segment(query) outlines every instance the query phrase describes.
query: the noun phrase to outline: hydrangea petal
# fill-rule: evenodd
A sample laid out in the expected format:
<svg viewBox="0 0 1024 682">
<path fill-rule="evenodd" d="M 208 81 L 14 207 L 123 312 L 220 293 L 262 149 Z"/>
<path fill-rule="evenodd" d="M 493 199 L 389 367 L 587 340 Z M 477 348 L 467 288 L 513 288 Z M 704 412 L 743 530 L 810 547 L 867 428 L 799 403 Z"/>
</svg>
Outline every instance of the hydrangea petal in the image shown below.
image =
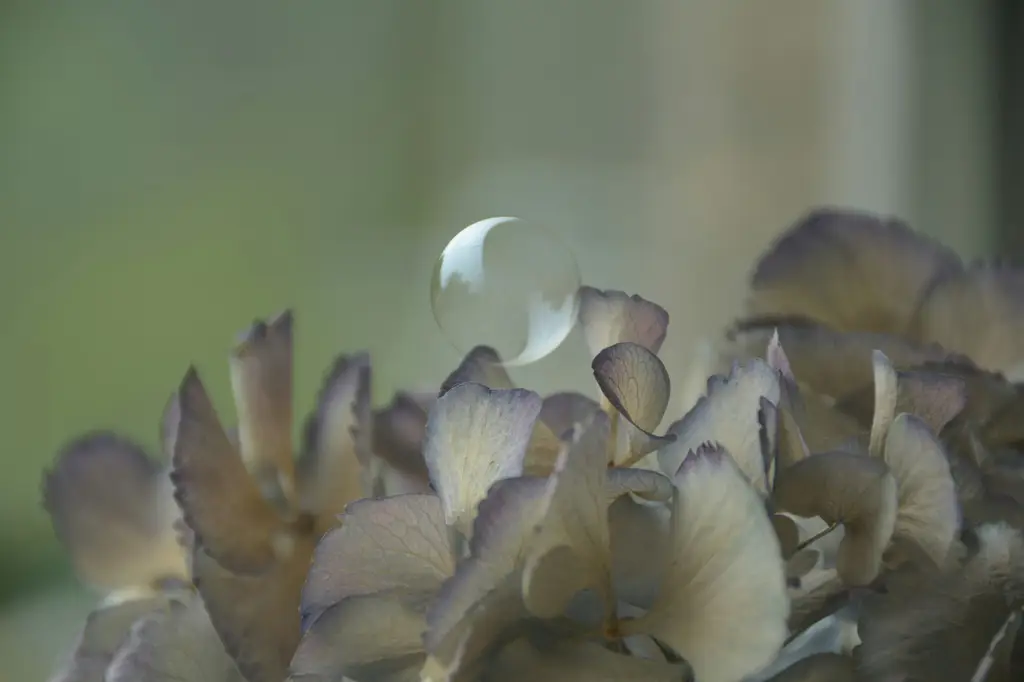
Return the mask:
<svg viewBox="0 0 1024 682">
<path fill-rule="evenodd" d="M 620 342 L 630 342 L 638 344 L 657 354 L 666 336 L 670 316 L 662 307 L 637 295 L 629 295 L 624 292 L 615 290 L 600 290 L 584 285 L 579 291 L 580 303 L 578 317 L 591 357 L 595 356 L 603 349 Z"/>
</svg>

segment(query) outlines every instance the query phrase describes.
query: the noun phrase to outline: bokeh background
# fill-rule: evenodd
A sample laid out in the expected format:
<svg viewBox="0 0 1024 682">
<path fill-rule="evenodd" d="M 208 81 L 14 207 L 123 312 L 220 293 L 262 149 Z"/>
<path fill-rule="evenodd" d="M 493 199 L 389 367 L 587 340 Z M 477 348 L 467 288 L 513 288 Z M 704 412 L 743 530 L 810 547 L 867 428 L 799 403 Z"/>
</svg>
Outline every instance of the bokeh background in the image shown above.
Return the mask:
<svg viewBox="0 0 1024 682">
<path fill-rule="evenodd" d="M 433 324 L 428 302 L 430 271 L 442 247 L 462 226 L 491 215 L 516 215 L 547 225 L 571 246 L 586 282 L 641 293 L 669 309 L 673 325 L 662 355 L 675 377 L 683 375 L 701 338 L 713 338 L 740 308 L 748 267 L 773 237 L 814 204 L 841 204 L 897 214 L 970 256 L 1009 255 L 1023 243 L 1024 193 L 1017 192 L 1024 163 L 1024 17 L 1015 0 L 692 0 L 406 0 L 279 2 L 252 1 L 9 0 L 0 5 L 0 391 L 0 679 L 44 680 L 73 638 L 94 597 L 76 586 L 39 503 L 39 475 L 63 442 L 84 430 L 110 426 L 155 449 L 159 411 L 190 363 L 197 363 L 222 410 L 230 410 L 226 356 L 235 333 L 254 319 L 294 305 L 297 316 L 297 394 L 301 412 L 310 407 L 322 372 L 341 349 L 372 351 L 376 401 L 384 402 L 396 387 L 434 387 L 459 359 Z M 550 357 L 513 374 L 539 390 L 590 385 L 580 340 L 573 336 Z"/>
</svg>

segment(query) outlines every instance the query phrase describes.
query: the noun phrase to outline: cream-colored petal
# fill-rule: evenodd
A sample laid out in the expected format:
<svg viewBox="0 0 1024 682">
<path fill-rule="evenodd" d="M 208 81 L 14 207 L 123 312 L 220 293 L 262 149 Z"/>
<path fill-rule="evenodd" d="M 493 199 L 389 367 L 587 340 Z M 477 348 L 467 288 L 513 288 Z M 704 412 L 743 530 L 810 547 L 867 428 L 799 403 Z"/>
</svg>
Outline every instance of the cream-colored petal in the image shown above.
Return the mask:
<svg viewBox="0 0 1024 682">
<path fill-rule="evenodd" d="M 724 450 L 704 447 L 683 463 L 676 477 L 677 492 L 673 508 L 672 559 L 656 603 L 644 617 L 622 623 L 624 634 L 649 633 L 675 650 L 694 670 L 695 678 L 707 682 L 735 682 L 767 665 L 780 649 L 787 635 L 786 620 L 789 612 L 784 565 L 776 537 L 760 498 Z"/>
<path fill-rule="evenodd" d="M 768 489 L 761 444 L 761 428 L 759 417 L 762 397 L 777 405 L 780 398 L 779 374 L 763 361 L 755 358 L 742 365 L 736 365 L 728 376 L 716 375 L 709 379 L 707 393 L 687 415 L 670 427 L 669 432 L 677 437 L 676 441 L 661 448 L 658 453 L 660 467 L 666 474 L 673 475 L 690 452 L 695 451 L 705 442 L 720 444 L 735 460 L 740 469 L 760 493 L 766 494 Z"/>
<path fill-rule="evenodd" d="M 646 609 L 651 607 L 663 582 L 672 555 L 671 512 L 665 504 L 636 501 L 627 495 L 614 501 L 609 508 L 609 521 L 612 558 L 612 572 L 615 594 L 621 600 L 634 606 Z"/>
<path fill-rule="evenodd" d="M 600 290 L 584 285 L 580 290 L 579 320 L 591 357 L 595 356 L 603 349 L 620 342 L 632 342 L 643 346 L 654 353 L 658 352 L 665 338 L 670 317 L 662 307 L 637 295 L 629 295 L 624 292 L 615 290 Z"/>
<path fill-rule="evenodd" d="M 896 372 L 886 356 L 880 351 L 875 350 L 872 357 L 874 372 L 874 406 L 869 445 L 869 453 L 875 457 L 881 457 L 888 430 L 895 416 L 895 412 L 898 396 L 898 382 Z"/>
<path fill-rule="evenodd" d="M 462 383 L 476 383 L 492 389 L 510 389 L 515 387 L 504 366 L 503 360 L 495 349 L 487 346 L 477 346 L 470 350 L 458 366 L 444 381 L 440 390 L 440 396 L 444 395 L 452 388 Z"/>
<path fill-rule="evenodd" d="M 373 594 L 348 597 L 326 610 L 305 633 L 290 665 L 292 679 L 340 680 L 346 678 L 387 682 L 411 682 L 418 679 L 419 670 L 425 659 L 422 637 L 426 627 L 425 613 L 427 605 L 423 595 L 397 590 Z"/>
<path fill-rule="evenodd" d="M 898 496 L 898 509 L 893 537 L 914 542 L 938 566 L 944 565 L 960 528 L 959 505 L 947 458 L 941 445 L 926 424 L 917 417 L 903 413 L 892 422 L 884 447 L 884 458 L 896 480 Z"/>
<path fill-rule="evenodd" d="M 435 592 L 454 571 L 454 562 L 446 531 L 440 500 L 434 495 L 404 495 L 380 500 L 362 500 L 349 505 L 339 527 L 326 534 L 317 545 L 302 594 L 301 618 L 306 627 L 326 609 L 349 597 L 398 590 L 423 593 Z"/>
<path fill-rule="evenodd" d="M 595 413 L 601 409 L 599 404 L 588 396 L 574 392 L 560 392 L 545 396 L 539 418 L 552 432 L 561 437 L 576 425 L 586 423 Z"/>
<path fill-rule="evenodd" d="M 448 524 L 468 537 L 477 506 L 495 481 L 521 475 L 527 449 L 542 402 L 538 394 L 522 389 L 491 389 L 477 383 L 463 383 L 455 386 L 437 400 L 429 418 L 424 453 L 431 479 L 439 494 Z"/>
<path fill-rule="evenodd" d="M 239 451 L 247 468 L 260 484 L 266 494 L 280 494 L 291 500 L 294 493 L 294 469 L 292 440 L 293 406 L 293 344 L 292 339 L 293 317 L 291 311 L 286 311 L 266 322 L 258 320 L 243 334 L 230 356 L 231 381 L 238 417 Z"/>
</svg>

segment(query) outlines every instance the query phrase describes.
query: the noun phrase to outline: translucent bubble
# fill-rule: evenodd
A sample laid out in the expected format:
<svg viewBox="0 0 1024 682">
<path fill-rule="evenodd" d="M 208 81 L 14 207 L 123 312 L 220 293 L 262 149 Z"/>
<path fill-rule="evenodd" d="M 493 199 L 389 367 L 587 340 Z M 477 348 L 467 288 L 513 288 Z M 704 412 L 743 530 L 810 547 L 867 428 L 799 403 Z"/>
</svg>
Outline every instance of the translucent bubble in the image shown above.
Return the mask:
<svg viewBox="0 0 1024 682">
<path fill-rule="evenodd" d="M 566 245 L 554 235 L 540 227 L 513 217 L 494 217 L 474 223 L 457 234 L 444 249 L 434 269 L 431 284 L 431 306 L 439 327 L 452 344 L 463 354 L 476 345 L 489 345 L 499 352 L 506 366 L 526 365 L 541 359 L 557 348 L 570 332 L 576 320 L 580 277 L 575 258 Z"/>
</svg>

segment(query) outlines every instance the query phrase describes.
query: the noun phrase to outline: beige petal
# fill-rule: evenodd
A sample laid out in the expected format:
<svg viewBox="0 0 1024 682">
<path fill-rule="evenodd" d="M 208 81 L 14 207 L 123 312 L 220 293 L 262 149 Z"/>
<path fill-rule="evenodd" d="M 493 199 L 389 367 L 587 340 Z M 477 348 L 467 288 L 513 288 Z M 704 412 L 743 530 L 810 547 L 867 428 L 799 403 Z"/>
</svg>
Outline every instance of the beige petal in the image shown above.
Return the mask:
<svg viewBox="0 0 1024 682">
<path fill-rule="evenodd" d="M 610 290 L 600 290 L 584 285 L 580 290 L 579 320 L 591 357 L 595 356 L 603 349 L 621 342 L 630 342 L 638 344 L 657 354 L 664 340 L 669 322 L 669 315 L 662 307 L 637 295 L 628 295 L 622 291 Z"/>
<path fill-rule="evenodd" d="M 555 432 L 547 425 L 538 419 L 534 424 L 523 465 L 523 473 L 534 476 L 547 476 L 552 472 L 559 454 L 566 444 L 565 438 L 557 436 Z M 571 433 L 566 433 L 566 437 L 571 439 Z"/>
<path fill-rule="evenodd" d="M 834 653 L 818 653 L 799 660 L 784 670 L 770 678 L 767 682 L 857 682 L 858 678 L 854 662 L 850 657 Z"/>
<path fill-rule="evenodd" d="M 899 220 L 844 209 L 822 208 L 811 212 L 777 240 L 759 262 L 752 278 L 748 308 L 751 314 L 761 316 L 801 316 L 813 319 L 842 331 L 862 331 L 901 334 L 907 330 L 919 302 L 931 284 L 939 278 L 962 270 L 960 260 L 954 253 L 929 238 L 914 232 Z"/>
<path fill-rule="evenodd" d="M 425 659 L 422 637 L 426 626 L 425 613 L 427 605 L 422 596 L 396 590 L 368 595 L 350 596 L 326 610 L 305 633 L 290 666 L 291 677 L 298 679 L 340 680 L 344 677 L 356 680 L 372 680 L 384 682 L 413 682 L 419 679 L 419 670 Z"/>
<path fill-rule="evenodd" d="M 800 543 L 800 532 L 798 527 L 791 517 L 784 514 L 772 514 L 770 519 L 780 545 L 781 553 L 784 559 L 788 559 L 792 557 Z"/>
<path fill-rule="evenodd" d="M 239 450 L 246 467 L 269 496 L 280 494 L 290 501 L 294 493 L 294 470 L 292 441 L 293 397 L 293 349 L 292 334 L 293 320 L 291 311 L 286 311 L 267 322 L 257 320 L 242 336 L 230 356 L 231 382 L 238 416 Z"/>
<path fill-rule="evenodd" d="M 947 458 L 942 447 L 927 425 L 920 419 L 908 414 L 900 414 L 891 425 L 885 444 L 884 458 L 896 480 L 898 495 L 898 509 L 894 533 L 895 538 L 908 540 L 918 545 L 938 567 L 944 565 L 960 528 L 959 505 Z"/>
<path fill-rule="evenodd" d="M 51 678 L 49 682 L 104 682 L 106 673 L 117 652 L 127 641 L 134 623 L 152 613 L 167 608 L 169 602 L 161 597 L 126 601 L 118 604 L 97 609 L 90 613 L 71 655 L 58 672 Z"/>
<path fill-rule="evenodd" d="M 52 468 L 44 474 L 43 488 L 44 505 L 51 517 L 55 532 L 69 553 L 79 578 L 91 585 L 109 590 L 130 587 L 144 587 L 162 579 L 187 576 L 187 561 L 177 542 L 174 526 L 178 513 L 173 501 L 166 471 L 146 456 L 141 447 L 113 433 L 95 432 L 81 437 L 66 445 L 58 455 Z"/>
<path fill-rule="evenodd" d="M 979 543 L 978 552 L 959 569 L 942 573 L 910 573 L 901 581 L 889 580 L 889 592 L 866 603 L 858 626 L 862 644 L 858 651 L 859 666 L 865 679 L 970 680 L 990 648 L 993 639 L 1006 622 L 1012 609 L 1005 599 L 1008 593 L 1019 593 L 1024 570 L 1024 544 L 1018 531 L 1000 524 L 982 526 L 977 532 Z"/>
<path fill-rule="evenodd" d="M 172 476 L 175 486 L 175 494 L 183 511 L 185 520 L 196 536 L 197 540 L 217 561 L 230 570 L 242 572 L 256 572 L 265 568 L 276 558 L 275 543 L 288 532 L 284 522 L 275 509 L 265 500 L 224 431 L 207 394 L 195 370 L 190 368 L 178 391 L 181 415 L 174 453 Z"/>
<path fill-rule="evenodd" d="M 297 464 L 297 480 L 300 509 L 317 517 L 317 536 L 337 525 L 337 517 L 348 503 L 366 496 L 370 491 L 362 489 L 362 469 L 369 466 L 372 433 L 370 405 L 371 368 L 368 354 L 360 353 L 338 358 L 325 380 L 317 401 L 316 411 L 307 425 L 304 451 Z"/>
<path fill-rule="evenodd" d="M 719 443 L 734 458 L 740 469 L 759 492 L 766 495 L 768 486 L 762 453 L 759 414 L 762 397 L 776 405 L 780 398 L 779 375 L 762 360 L 754 359 L 742 365 L 736 365 L 728 376 L 715 375 L 709 379 L 707 395 L 684 417 L 669 428 L 669 433 L 676 435 L 677 441 L 664 447 L 658 452 L 659 464 L 663 472 L 673 475 L 690 452 L 695 451 L 705 442 Z"/>
<path fill-rule="evenodd" d="M 480 384 L 492 389 L 510 389 L 515 387 L 505 368 L 502 359 L 495 349 L 487 346 L 476 346 L 464 358 L 458 367 L 445 379 L 438 395 L 443 396 L 452 388 L 463 383 L 471 383 Z"/>
<path fill-rule="evenodd" d="M 1019 341 L 1024 332 L 1024 272 L 1018 268 L 989 264 L 979 264 L 940 281 L 931 290 L 918 311 L 913 332 L 920 341 L 937 343 L 950 350 L 965 354 L 985 369 L 996 371 L 1010 371 L 1017 367 L 1024 358 Z"/>
<path fill-rule="evenodd" d="M 654 603 L 660 586 L 663 582 L 672 552 L 671 543 L 670 510 L 663 504 L 638 502 L 626 495 L 615 500 L 609 508 L 609 521 L 612 556 L 612 573 L 615 592 L 619 599 L 634 606 L 647 609 Z"/>
<path fill-rule="evenodd" d="M 431 479 L 440 496 L 445 513 L 446 522 L 464 535 L 469 534 L 477 505 L 495 481 L 519 475 L 522 471 L 527 448 L 542 403 L 538 394 L 522 389 L 492 390 L 477 383 L 463 383 L 454 387 L 438 399 L 429 417 L 424 453 Z"/>
<path fill-rule="evenodd" d="M 171 602 L 169 609 L 149 616 L 137 622 L 132 628 L 131 636 L 125 646 L 120 650 L 107 673 L 106 682 L 245 682 L 235 664 L 225 651 L 213 628 L 200 600 L 194 597 L 182 601 Z"/>
<path fill-rule="evenodd" d="M 897 511 L 897 493 L 896 482 L 884 462 L 876 458 L 841 452 L 816 454 L 796 464 L 780 474 L 772 497 L 777 509 L 805 517 L 820 517 L 827 523 L 842 523 L 846 533 L 839 549 L 836 568 L 847 585 L 866 585 L 875 579 L 880 568 L 882 555 L 893 534 Z"/>
<path fill-rule="evenodd" d="M 549 395 L 544 398 L 539 419 L 555 434 L 560 437 L 572 429 L 575 425 L 585 423 L 600 409 L 600 405 L 592 399 L 582 394 L 573 392 L 561 392 Z"/>
<path fill-rule="evenodd" d="M 841 333 L 813 323 L 780 323 L 775 320 L 749 320 L 741 323 L 729 334 L 732 346 L 727 355 L 742 358 L 762 356 L 773 334 L 777 333 L 790 363 L 791 370 L 803 389 L 837 400 L 873 385 L 873 351 L 880 350 L 897 369 L 916 367 L 929 362 L 963 361 L 961 357 L 934 345 L 920 346 L 895 336 L 862 332 Z"/>
<path fill-rule="evenodd" d="M 888 430 L 894 418 L 898 395 L 898 382 L 896 372 L 886 356 L 880 351 L 875 350 L 872 357 L 874 372 L 874 406 L 869 445 L 869 452 L 872 456 L 881 457 Z"/>
<path fill-rule="evenodd" d="M 660 437 L 652 434 L 663 418 L 670 396 L 670 380 L 667 370 L 657 355 L 637 343 L 624 342 L 605 348 L 592 361 L 594 376 L 604 396 L 617 412 L 613 417 L 615 433 L 613 462 L 627 464 L 634 463 L 647 454 L 673 441 L 675 436 Z M 620 448 L 620 431 L 626 447 Z"/>
<path fill-rule="evenodd" d="M 454 571 L 454 563 L 446 532 L 440 500 L 432 495 L 405 495 L 381 500 L 361 500 L 350 505 L 344 515 L 341 526 L 327 533 L 317 546 L 302 595 L 302 620 L 306 628 L 324 610 L 349 597 L 398 590 L 423 593 L 435 592 Z"/>
<path fill-rule="evenodd" d="M 670 479 L 657 472 L 644 469 L 616 467 L 607 470 L 606 492 L 610 503 L 628 493 L 646 500 L 665 502 L 672 498 L 674 489 Z"/>
<path fill-rule="evenodd" d="M 310 536 L 297 536 L 292 544 L 290 557 L 274 564 L 258 575 L 240 575 L 226 570 L 199 547 L 193 555 L 193 579 L 206 607 L 211 621 L 226 649 L 248 682 L 281 682 L 300 639 L 300 599 L 309 566 L 315 540 Z"/>
<path fill-rule="evenodd" d="M 424 401 L 411 394 L 398 392 L 388 406 L 373 413 L 373 451 L 393 467 L 403 472 L 426 479 L 427 475 L 426 465 L 422 453 L 429 408 L 424 406 Z M 428 405 L 432 406 L 435 398 L 431 396 Z"/>
<path fill-rule="evenodd" d="M 678 491 L 673 506 L 672 558 L 658 599 L 650 612 L 637 620 L 623 622 L 623 634 L 647 633 L 668 645 L 692 666 L 696 679 L 706 682 L 732 682 L 756 671 L 773 660 L 786 638 L 789 608 L 783 562 L 777 540 L 761 500 L 724 450 L 704 447 L 685 460 L 675 478 Z"/>
<path fill-rule="evenodd" d="M 611 560 L 606 487 L 606 452 L 609 430 L 609 419 L 602 413 L 597 413 L 559 457 L 538 509 L 541 519 L 530 540 L 523 589 L 523 596 L 528 610 L 541 617 L 551 618 L 561 615 L 569 601 L 578 591 L 586 587 L 594 588 L 604 599 L 610 613 L 615 608 L 610 579 Z"/>
<path fill-rule="evenodd" d="M 791 610 L 788 622 L 791 640 L 823 619 L 833 614 L 848 603 L 849 591 L 834 569 L 820 569 L 816 568 L 800 577 L 799 585 L 789 590 Z"/>
<path fill-rule="evenodd" d="M 523 640 L 518 640 L 504 648 L 488 667 L 487 678 L 490 682 L 521 682 L 528 679 L 537 682 L 683 682 L 691 678 L 691 671 L 685 663 L 670 663 L 653 661 L 613 652 L 597 644 L 584 642 L 562 642 L 541 651 Z"/>
</svg>

